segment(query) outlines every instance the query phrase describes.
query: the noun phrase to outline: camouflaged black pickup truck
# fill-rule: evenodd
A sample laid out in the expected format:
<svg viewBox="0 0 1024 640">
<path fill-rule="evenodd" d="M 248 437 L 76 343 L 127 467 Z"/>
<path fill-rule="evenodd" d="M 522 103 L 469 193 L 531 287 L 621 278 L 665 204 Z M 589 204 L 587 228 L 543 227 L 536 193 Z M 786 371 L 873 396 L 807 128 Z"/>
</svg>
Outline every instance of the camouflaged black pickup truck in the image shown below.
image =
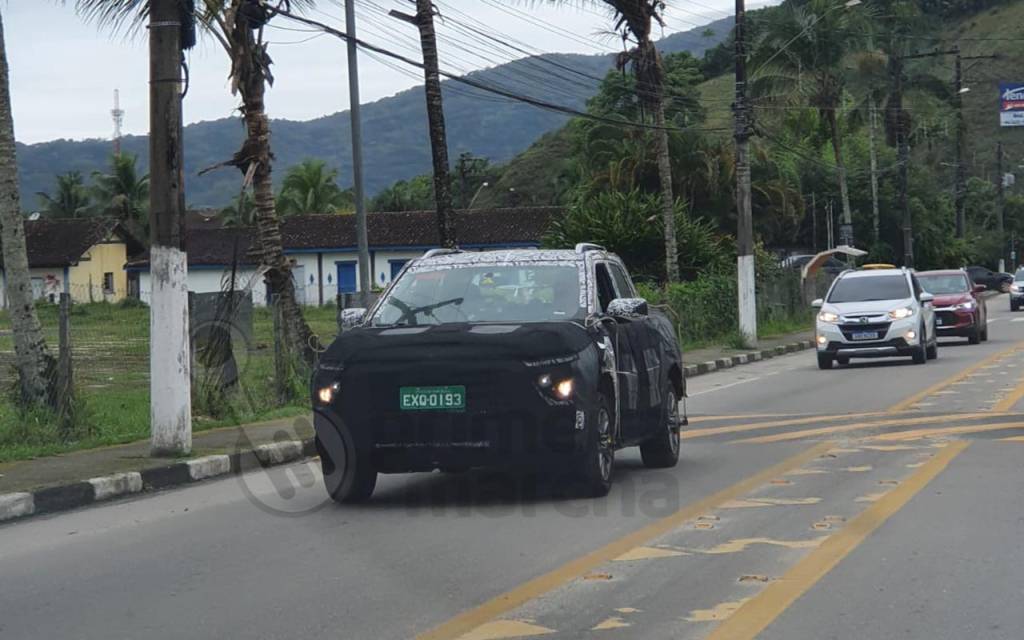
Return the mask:
<svg viewBox="0 0 1024 640">
<path fill-rule="evenodd" d="M 343 332 L 324 353 L 312 382 L 316 440 L 328 492 L 338 502 L 364 501 L 373 493 L 378 473 L 461 471 L 478 467 L 533 467 L 552 472 L 567 472 L 573 484 L 589 495 L 605 495 L 611 487 L 616 449 L 639 445 L 646 467 L 671 467 L 677 463 L 680 445 L 679 399 L 686 395 L 681 353 L 670 319 L 639 297 L 621 259 L 596 245 L 582 244 L 571 250 L 520 250 L 477 252 L 436 249 L 408 263 L 372 309 L 343 311 Z"/>
</svg>

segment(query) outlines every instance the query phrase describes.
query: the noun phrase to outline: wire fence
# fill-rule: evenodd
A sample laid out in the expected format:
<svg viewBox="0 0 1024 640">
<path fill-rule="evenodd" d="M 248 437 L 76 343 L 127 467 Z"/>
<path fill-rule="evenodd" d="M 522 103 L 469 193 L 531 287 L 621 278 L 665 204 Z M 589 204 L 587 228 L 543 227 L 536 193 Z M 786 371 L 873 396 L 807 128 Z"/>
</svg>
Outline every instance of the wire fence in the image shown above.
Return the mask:
<svg viewBox="0 0 1024 640">
<path fill-rule="evenodd" d="M 37 297 L 36 308 L 48 349 L 55 359 L 47 376 L 56 415 L 28 414 L 18 408 L 19 379 L 15 365 L 14 341 L 8 312 L 0 309 L 0 462 L 15 455 L 12 449 L 87 440 L 103 443 L 123 442 L 148 436 L 149 428 L 150 374 L 150 308 L 124 290 L 105 290 L 100 298 L 87 285 Z M 215 293 L 190 295 L 191 368 L 194 424 L 199 428 L 250 421 L 280 415 L 280 410 L 304 408 L 308 403 L 309 367 L 287 347 L 272 299 L 270 306 L 254 306 L 250 292 Z M 336 304 L 322 307 L 303 307 L 304 315 L 319 344 L 330 344 L 338 332 Z M 66 367 L 56 367 L 61 352 L 69 359 Z M 62 316 L 66 325 L 66 340 L 61 340 Z M 62 314 L 61 293 L 67 302 Z"/>
</svg>

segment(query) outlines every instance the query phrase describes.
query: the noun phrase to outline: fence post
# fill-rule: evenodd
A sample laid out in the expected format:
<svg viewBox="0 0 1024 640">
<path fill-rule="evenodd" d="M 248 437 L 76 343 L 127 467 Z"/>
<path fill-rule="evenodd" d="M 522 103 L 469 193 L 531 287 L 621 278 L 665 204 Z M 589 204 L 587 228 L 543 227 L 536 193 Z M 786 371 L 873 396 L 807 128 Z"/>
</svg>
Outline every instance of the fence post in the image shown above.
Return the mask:
<svg viewBox="0 0 1024 640">
<path fill-rule="evenodd" d="M 194 394 L 197 374 L 196 363 L 196 348 L 197 338 L 196 334 L 195 312 L 194 308 L 195 302 L 195 293 L 190 290 L 187 293 L 187 306 L 188 324 L 191 334 L 189 342 L 189 352 L 190 378 L 192 385 L 192 390 Z"/>
<path fill-rule="evenodd" d="M 280 405 L 286 404 L 290 398 L 288 386 L 288 366 L 286 348 L 283 332 L 285 328 L 278 297 L 274 295 L 271 299 L 271 306 L 273 325 L 275 386 L 277 398 Z"/>
<path fill-rule="evenodd" d="M 59 314 L 58 347 L 56 404 L 58 409 L 58 421 L 60 433 L 65 439 L 71 435 L 73 424 L 74 393 L 70 333 L 70 320 L 71 298 L 69 293 L 59 293 Z"/>
</svg>

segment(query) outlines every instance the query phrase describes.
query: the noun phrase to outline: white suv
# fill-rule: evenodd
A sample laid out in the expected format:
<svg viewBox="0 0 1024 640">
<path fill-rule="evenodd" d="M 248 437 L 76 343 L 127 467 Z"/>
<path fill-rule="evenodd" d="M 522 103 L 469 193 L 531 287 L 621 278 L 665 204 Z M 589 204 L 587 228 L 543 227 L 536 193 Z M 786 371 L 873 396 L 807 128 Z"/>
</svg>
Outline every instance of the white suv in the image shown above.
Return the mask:
<svg viewBox="0 0 1024 640">
<path fill-rule="evenodd" d="M 869 357 L 911 356 L 917 365 L 937 357 L 937 336 L 932 294 L 923 290 L 913 272 L 907 269 L 890 268 L 843 271 L 833 282 L 824 300 L 818 299 L 811 304 L 819 310 L 816 323 L 816 344 L 819 369 L 830 369 L 835 361 L 844 366 L 853 357 Z"/>
</svg>

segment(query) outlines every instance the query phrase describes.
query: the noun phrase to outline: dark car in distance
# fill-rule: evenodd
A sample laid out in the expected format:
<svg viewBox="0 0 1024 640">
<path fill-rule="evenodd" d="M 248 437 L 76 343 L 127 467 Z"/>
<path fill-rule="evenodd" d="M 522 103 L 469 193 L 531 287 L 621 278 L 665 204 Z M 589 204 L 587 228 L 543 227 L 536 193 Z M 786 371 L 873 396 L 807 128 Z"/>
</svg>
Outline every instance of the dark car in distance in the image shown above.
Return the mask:
<svg viewBox="0 0 1024 640">
<path fill-rule="evenodd" d="M 329 495 L 340 503 L 369 499 L 379 473 L 463 471 L 476 467 L 525 467 L 563 471 L 588 495 L 606 495 L 611 485 L 616 449 L 638 445 L 646 467 L 674 467 L 680 448 L 679 400 L 685 392 L 681 354 L 673 326 L 665 315 L 639 298 L 622 261 L 596 245 L 578 245 L 575 250 L 524 250 L 469 252 L 436 249 L 407 264 L 372 309 L 344 311 L 343 325 L 349 325 L 322 355 L 312 386 L 316 442 Z"/>
<path fill-rule="evenodd" d="M 967 274 L 973 283 L 983 285 L 992 291 L 1008 292 L 1014 278 L 1011 274 L 991 270 L 981 266 L 968 266 L 965 270 Z"/>
<path fill-rule="evenodd" d="M 935 270 L 916 273 L 918 280 L 923 288 L 935 296 L 933 301 L 936 323 L 936 329 L 940 337 L 958 336 L 967 338 L 971 345 L 988 339 L 987 318 L 987 307 L 985 301 L 979 294 L 986 289 L 985 285 L 972 283 L 965 270 Z"/>
</svg>

